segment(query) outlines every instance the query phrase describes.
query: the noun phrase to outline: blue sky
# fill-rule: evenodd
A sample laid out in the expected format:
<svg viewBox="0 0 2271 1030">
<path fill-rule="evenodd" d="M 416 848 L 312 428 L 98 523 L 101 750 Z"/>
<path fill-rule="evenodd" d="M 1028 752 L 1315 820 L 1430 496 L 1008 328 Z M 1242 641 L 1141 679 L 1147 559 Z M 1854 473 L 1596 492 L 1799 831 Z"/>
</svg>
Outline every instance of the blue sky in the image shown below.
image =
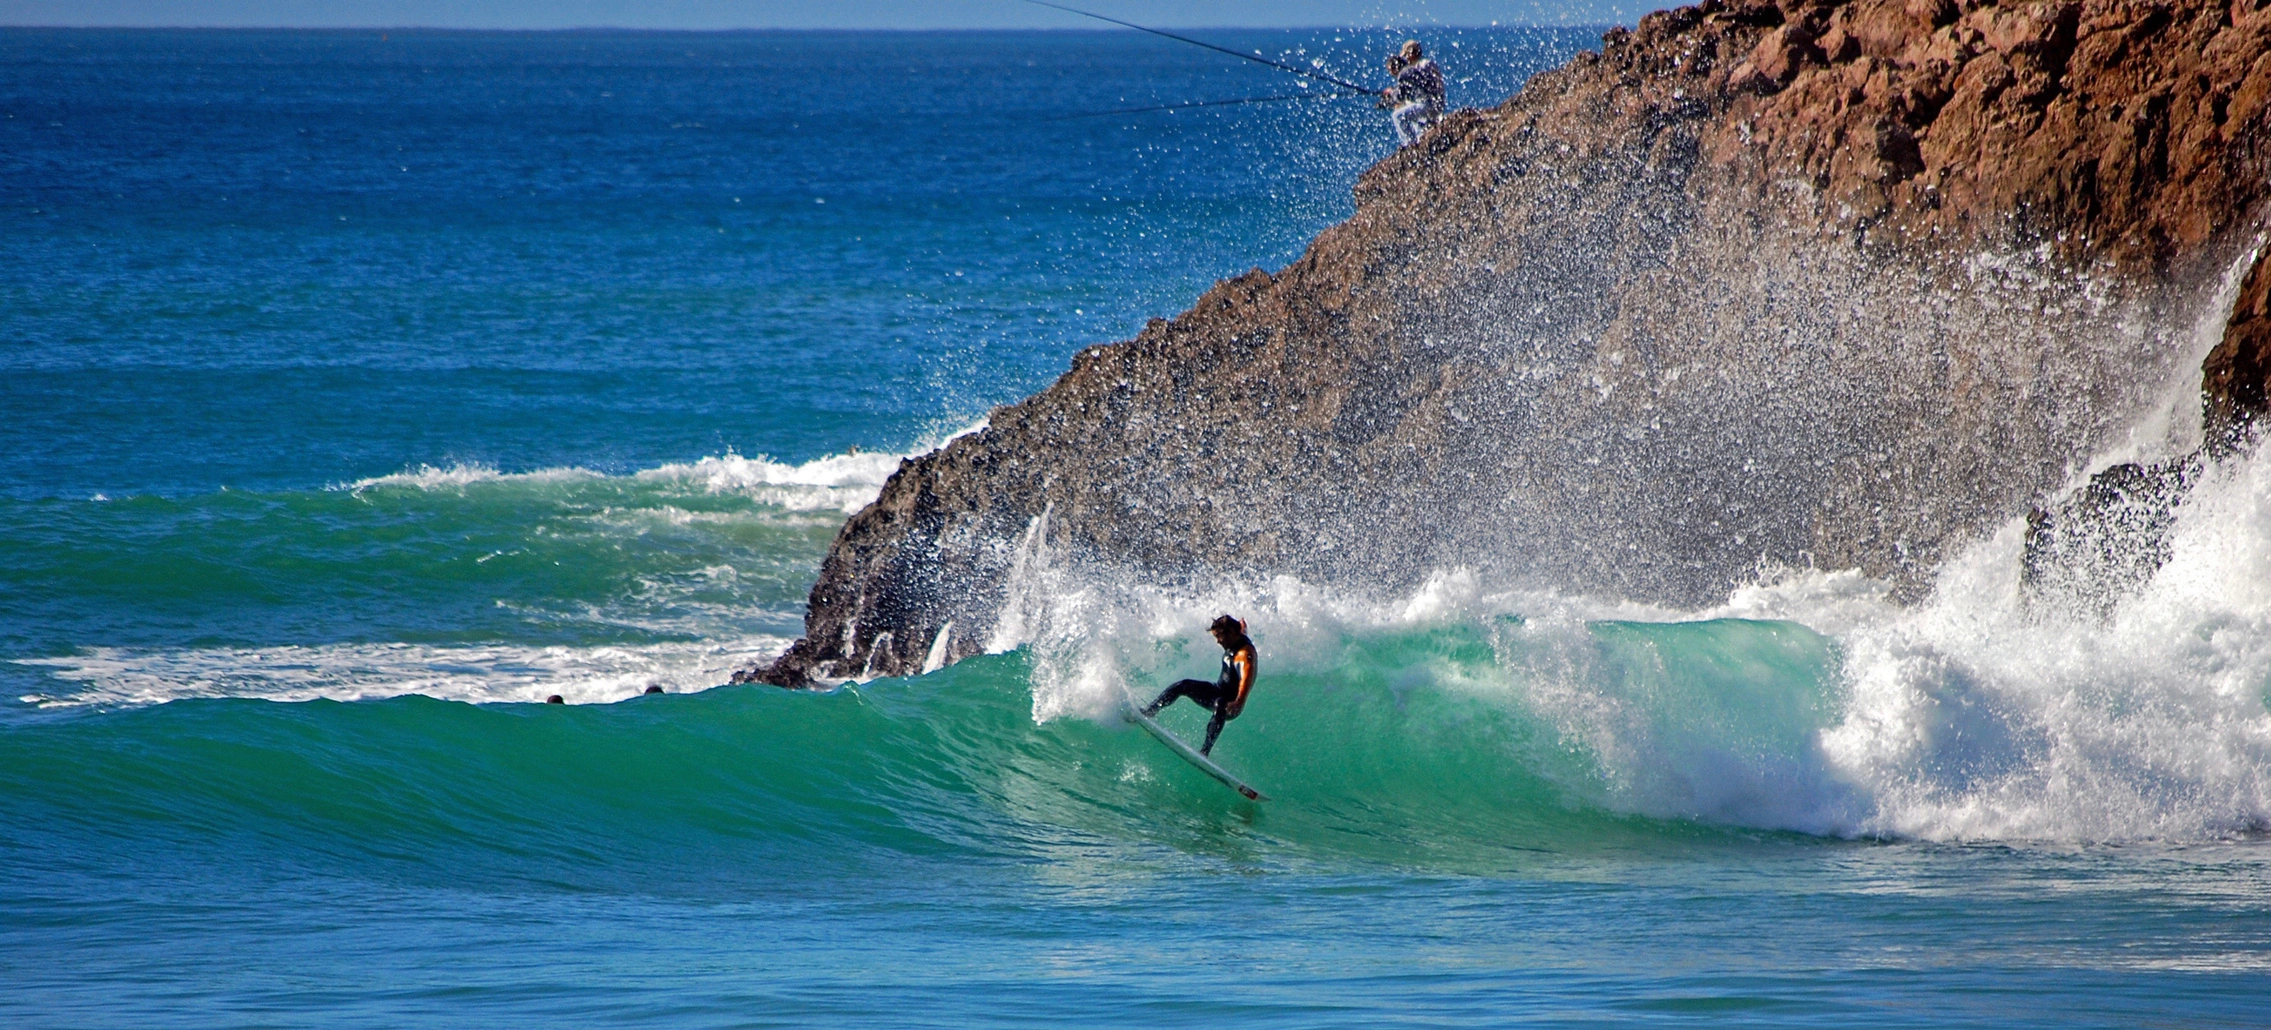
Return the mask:
<svg viewBox="0 0 2271 1030">
<path fill-rule="evenodd" d="M 1096 23 L 1015 0 L 521 0 L 0 0 L 0 25 L 543 28 L 604 27 L 707 29 L 752 28 L 1096 28 Z M 1663 4 L 1631 0 L 1125 0 L 1073 0 L 1071 5 L 1145 24 L 1164 26 L 1231 26 L 1572 24 L 1627 23 Z"/>
</svg>

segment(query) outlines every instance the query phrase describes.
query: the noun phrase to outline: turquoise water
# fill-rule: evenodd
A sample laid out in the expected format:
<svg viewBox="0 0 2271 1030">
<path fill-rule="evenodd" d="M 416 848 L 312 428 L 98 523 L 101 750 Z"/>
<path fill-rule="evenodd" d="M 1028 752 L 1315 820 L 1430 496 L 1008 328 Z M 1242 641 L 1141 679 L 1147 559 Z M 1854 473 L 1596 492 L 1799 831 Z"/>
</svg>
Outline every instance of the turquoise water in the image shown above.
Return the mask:
<svg viewBox="0 0 2271 1030">
<path fill-rule="evenodd" d="M 22 1026 L 1550 1024 L 2258 1026 L 2271 963 L 2271 460 L 2236 462 L 2187 506 L 2168 568 L 2102 624 L 2019 613 L 2012 539 L 1989 540 L 1950 564 L 1930 601 L 1901 609 L 1856 575 L 1788 570 L 1699 612 L 1518 589 L 1447 569 L 1411 596 L 1357 597 L 1280 579 L 1191 596 L 1036 562 L 990 653 L 925 676 L 802 693 L 715 685 L 794 636 L 819 556 L 898 462 L 1050 380 L 1078 346 L 1127 336 L 1224 275 L 1282 263 L 1348 207 L 1348 185 L 1393 139 L 1364 103 L 1312 102 L 1089 118 L 1108 109 L 1282 91 L 1271 74 L 1133 34 L 0 33 L 0 675 L 0 1021 Z M 1276 800 L 1244 803 L 1110 715 L 1117 693 L 1212 669 L 1202 624 L 1220 609 L 1248 615 L 1262 650 L 1264 685 L 1216 753 Z M 1427 37 L 1450 57 L 1455 101 L 1490 101 L 1587 44 L 1585 32 L 1467 32 Z M 1381 33 L 1218 33 L 1209 39 L 1361 74 L 1392 41 Z"/>
</svg>

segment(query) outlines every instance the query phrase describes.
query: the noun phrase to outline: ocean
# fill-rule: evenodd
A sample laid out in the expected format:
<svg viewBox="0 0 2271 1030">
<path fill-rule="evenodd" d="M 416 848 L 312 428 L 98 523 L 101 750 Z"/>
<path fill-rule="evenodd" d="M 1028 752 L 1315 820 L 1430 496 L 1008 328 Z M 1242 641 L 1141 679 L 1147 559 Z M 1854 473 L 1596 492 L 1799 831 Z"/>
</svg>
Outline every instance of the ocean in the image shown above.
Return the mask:
<svg viewBox="0 0 2271 1030">
<path fill-rule="evenodd" d="M 2108 614 L 2027 612 L 2017 601 L 2015 525 L 1950 560 L 1928 599 L 1903 606 L 1856 572 L 1775 569 L 1706 610 L 1670 610 L 1438 570 L 1416 593 L 1363 597 L 1282 577 L 1198 594 L 1136 585 L 1107 600 L 1035 579 L 1046 621 L 996 628 L 991 652 L 925 675 L 798 692 L 721 683 L 799 635 L 805 597 L 832 536 L 898 466 L 1053 380 L 1080 347 L 1127 338 L 1228 275 L 1282 265 L 1352 208 L 1350 185 L 1395 139 L 1362 98 L 1130 110 L 1301 91 L 1293 76 L 1135 32 L 831 33 L 0 30 L 0 844 L 0 1024 L 29 1027 L 1404 1025 L 2263 1026 L 2271 953 L 2271 455 L 2227 462 L 2181 510 L 2167 567 Z M 1221 609 L 1249 617 L 1264 677 L 1215 754 L 1274 798 L 1246 803 L 1115 718 L 1116 695 L 1214 669 L 1201 627 Z M 1597 41 L 1598 30 L 1422 31 L 1450 72 L 1453 103 L 1490 104 Z M 1208 41 L 1369 82 L 1400 32 L 1207 30 Z"/>
</svg>

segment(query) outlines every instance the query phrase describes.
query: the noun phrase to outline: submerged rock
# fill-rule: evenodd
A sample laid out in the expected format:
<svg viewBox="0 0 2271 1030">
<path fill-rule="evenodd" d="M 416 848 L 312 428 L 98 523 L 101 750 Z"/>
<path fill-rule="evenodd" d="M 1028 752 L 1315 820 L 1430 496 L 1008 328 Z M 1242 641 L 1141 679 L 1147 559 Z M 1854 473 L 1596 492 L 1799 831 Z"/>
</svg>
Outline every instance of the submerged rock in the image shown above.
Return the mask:
<svg viewBox="0 0 2271 1030">
<path fill-rule="evenodd" d="M 1013 582 L 1040 561 L 1166 584 L 1277 574 L 1386 591 L 1452 566 L 1508 580 L 1680 605 L 1716 600 L 1764 563 L 1857 567 L 1913 596 L 1945 554 L 2043 504 L 2204 360 L 2194 331 L 2234 264 L 2257 249 L 2271 177 L 2271 3 L 1713 2 L 1647 16 L 1494 109 L 1460 111 L 1358 180 L 1356 212 L 1277 274 L 1256 270 L 1218 284 L 1175 320 L 1153 320 L 1133 341 L 1085 349 L 1048 390 L 994 412 L 987 428 L 902 465 L 875 503 L 845 524 L 822 567 L 798 644 L 736 678 L 796 686 L 818 678 L 907 674 L 1015 640 L 1002 620 Z M 2260 302 L 2208 364 L 2209 419 L 2232 434 L 2265 406 Z"/>
<path fill-rule="evenodd" d="M 2176 522 L 2177 510 L 2199 475 L 2201 464 L 2198 454 L 2151 464 L 2119 463 L 2093 475 L 2081 488 L 2027 513 L 2020 581 L 2029 602 L 2103 614 L 2124 595 L 2146 582 L 2172 556 L 2168 537 Z"/>
</svg>

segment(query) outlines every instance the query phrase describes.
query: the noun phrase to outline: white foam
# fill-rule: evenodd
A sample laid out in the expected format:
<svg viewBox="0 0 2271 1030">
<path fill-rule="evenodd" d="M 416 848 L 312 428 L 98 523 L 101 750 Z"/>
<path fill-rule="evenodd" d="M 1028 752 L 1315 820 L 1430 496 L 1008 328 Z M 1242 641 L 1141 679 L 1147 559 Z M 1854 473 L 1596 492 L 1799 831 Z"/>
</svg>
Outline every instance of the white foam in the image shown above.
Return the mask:
<svg viewBox="0 0 2271 1030">
<path fill-rule="evenodd" d="M 2271 558 L 2271 461 L 2261 452 L 2212 472 L 2180 509 L 2169 563 L 2104 621 L 2081 613 L 2029 612 L 2018 601 L 2019 530 L 2014 526 L 1949 563 L 1930 602 L 1840 634 L 1847 651 L 1848 718 L 1822 738 L 1823 750 L 1841 772 L 1874 798 L 1874 811 L 1855 830 L 1937 838 L 2178 839 L 2225 835 L 2271 825 Z"/>
<path fill-rule="evenodd" d="M 1605 677 L 1581 635 L 1569 641 L 1564 669 L 1530 668 L 1525 701 L 1601 759 L 1608 802 L 1633 811 L 1821 833 L 1954 840 L 2128 841 L 2217 839 L 2271 826 L 2271 457 L 2262 450 L 2211 472 L 2179 509 L 2170 562 L 2107 617 L 2027 605 L 2018 585 L 2023 526 L 2015 521 L 1945 565 L 1930 599 L 1908 608 L 1889 603 L 1881 586 L 1852 571 L 1793 570 L 1695 615 L 1795 621 L 1833 640 L 1840 652 L 1834 721 L 1812 730 L 1809 750 L 1779 757 L 1667 730 L 1663 711 L 1648 710 L 1645 692 Z"/>
<path fill-rule="evenodd" d="M 28 696 L 22 700 L 45 707 L 146 705 L 192 698 L 248 698 L 293 702 L 318 700 L 357 701 L 416 694 L 471 703 L 540 702 L 557 693 L 569 704 L 609 703 L 640 695 L 652 684 L 674 693 L 698 691 L 724 683 L 732 671 L 757 656 L 779 653 L 790 641 L 768 635 L 716 641 L 593 647 L 379 643 L 175 650 L 95 648 L 76 655 L 17 660 L 17 664 L 46 668 L 51 676 L 78 689 Z"/>
<path fill-rule="evenodd" d="M 1513 612 L 1561 612 L 1576 626 L 1592 619 L 1664 619 L 1672 613 L 1642 605 L 1563 598 L 1537 591 L 1490 588 L 1467 569 L 1435 574 L 1408 595 L 1383 598 L 1361 596 L 1283 576 L 1256 583 L 1224 582 L 1198 593 L 1154 587 L 1134 577 L 1069 561 L 1047 544 L 1048 516 L 1044 513 L 1017 543 L 1003 609 L 987 646 L 992 653 L 1026 647 L 1032 656 L 1033 716 L 1038 723 L 1065 717 L 1100 719 L 1115 713 L 1130 679 L 1158 679 L 1167 668 L 1212 664 L 1206 627 L 1217 614 L 1231 613 L 1249 620 L 1266 669 L 1325 672 L 1342 660 L 1351 639 L 1406 632 L 1457 622 L 1490 622 Z M 1455 679 L 1456 674 L 1440 668 L 1429 673 Z"/>
<path fill-rule="evenodd" d="M 713 494 L 739 494 L 785 509 L 812 511 L 836 510 L 852 515 L 873 501 L 905 456 L 885 453 L 851 453 L 831 456 L 796 465 L 776 462 L 762 456 L 751 458 L 730 454 L 705 458 L 691 464 L 673 464 L 637 473 L 636 479 L 649 482 L 675 482 L 691 485 Z"/>
<path fill-rule="evenodd" d="M 488 484 L 564 484 L 626 478 L 642 484 L 685 487 L 711 494 L 739 494 L 769 505 L 797 511 L 834 511 L 852 515 L 873 501 L 903 460 L 931 452 L 960 437 L 986 428 L 982 420 L 927 439 L 907 453 L 848 451 L 793 465 L 762 455 L 747 457 L 731 452 L 686 463 L 670 463 L 619 478 L 577 467 L 548 468 L 524 472 L 503 472 L 487 464 L 422 465 L 397 473 L 340 484 L 335 488 L 360 493 L 373 490 L 408 489 L 427 491 L 457 491 Z"/>
<path fill-rule="evenodd" d="M 511 482 L 541 483 L 605 478 L 603 474 L 579 468 L 553 468 L 521 473 L 504 473 L 484 463 L 462 463 L 445 466 L 422 465 L 397 473 L 358 480 L 335 488 L 358 492 L 374 489 L 407 488 L 432 491 L 464 488 L 478 483 Z"/>
</svg>

